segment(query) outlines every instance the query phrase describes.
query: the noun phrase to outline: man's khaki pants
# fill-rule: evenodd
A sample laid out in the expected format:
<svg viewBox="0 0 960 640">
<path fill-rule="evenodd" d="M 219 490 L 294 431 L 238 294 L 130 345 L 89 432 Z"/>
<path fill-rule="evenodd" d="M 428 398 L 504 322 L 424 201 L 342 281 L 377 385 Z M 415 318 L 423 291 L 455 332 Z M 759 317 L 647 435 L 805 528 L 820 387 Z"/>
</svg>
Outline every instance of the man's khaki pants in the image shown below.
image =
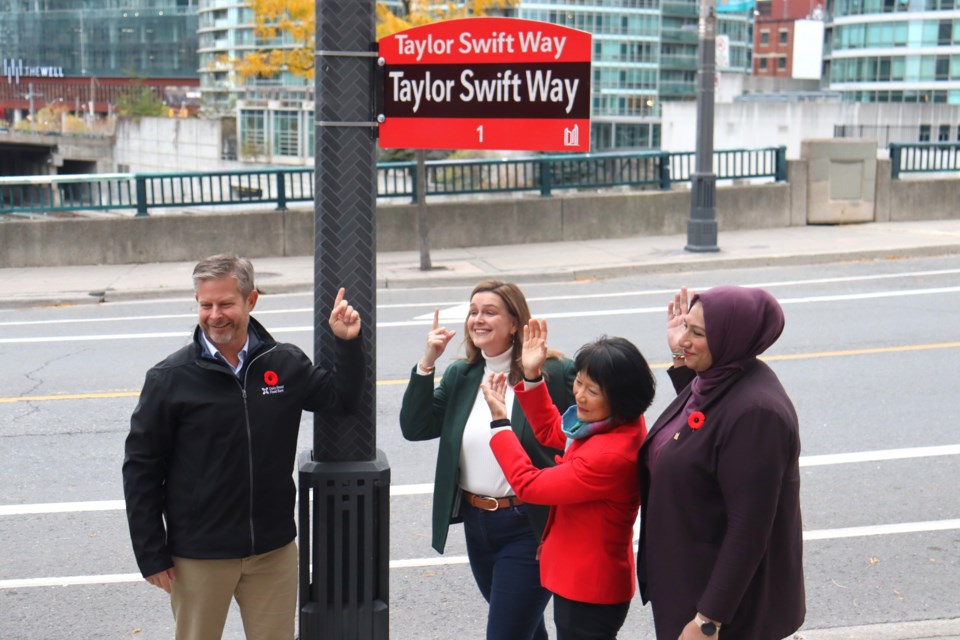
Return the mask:
<svg viewBox="0 0 960 640">
<path fill-rule="evenodd" d="M 292 640 L 294 636 L 298 581 L 297 566 L 297 548 L 294 541 L 285 546 L 271 552 L 239 559 L 205 560 L 174 557 L 176 577 L 171 590 L 171 603 L 175 620 L 177 640 L 212 640 L 221 638 L 231 601 L 235 597 L 238 603 L 247 640 Z"/>
</svg>

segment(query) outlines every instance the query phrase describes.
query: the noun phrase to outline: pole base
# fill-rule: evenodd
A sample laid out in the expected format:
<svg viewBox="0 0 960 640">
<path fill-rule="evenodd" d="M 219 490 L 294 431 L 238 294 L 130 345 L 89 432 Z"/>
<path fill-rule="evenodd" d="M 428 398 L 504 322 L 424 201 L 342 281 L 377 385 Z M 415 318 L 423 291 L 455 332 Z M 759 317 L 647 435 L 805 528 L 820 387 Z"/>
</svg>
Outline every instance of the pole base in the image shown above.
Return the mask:
<svg viewBox="0 0 960 640">
<path fill-rule="evenodd" d="M 376 460 L 351 462 L 316 462 L 308 452 L 302 452 L 299 463 L 299 526 L 300 558 L 299 576 L 300 610 L 300 637 L 304 640 L 323 640 L 329 638 L 356 640 L 387 640 L 389 633 L 389 501 L 390 469 L 383 451 L 377 450 Z"/>
<path fill-rule="evenodd" d="M 719 248 L 717 244 L 717 224 L 716 220 L 691 219 L 688 219 L 687 236 L 687 243 L 684 249 L 690 252 L 718 252 Z"/>
</svg>

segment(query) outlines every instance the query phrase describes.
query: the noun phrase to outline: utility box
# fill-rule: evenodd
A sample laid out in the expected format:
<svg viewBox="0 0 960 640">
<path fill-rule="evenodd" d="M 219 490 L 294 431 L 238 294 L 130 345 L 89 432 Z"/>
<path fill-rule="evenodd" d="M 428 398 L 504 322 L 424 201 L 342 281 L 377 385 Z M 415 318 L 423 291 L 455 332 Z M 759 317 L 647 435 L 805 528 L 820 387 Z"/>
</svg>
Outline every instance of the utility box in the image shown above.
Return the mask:
<svg viewBox="0 0 960 640">
<path fill-rule="evenodd" d="M 875 221 L 875 209 L 877 169 L 877 141 L 862 139 L 829 139 L 825 140 L 804 140 L 801 146 L 801 158 L 807 163 L 807 224 L 837 224 Z"/>
</svg>

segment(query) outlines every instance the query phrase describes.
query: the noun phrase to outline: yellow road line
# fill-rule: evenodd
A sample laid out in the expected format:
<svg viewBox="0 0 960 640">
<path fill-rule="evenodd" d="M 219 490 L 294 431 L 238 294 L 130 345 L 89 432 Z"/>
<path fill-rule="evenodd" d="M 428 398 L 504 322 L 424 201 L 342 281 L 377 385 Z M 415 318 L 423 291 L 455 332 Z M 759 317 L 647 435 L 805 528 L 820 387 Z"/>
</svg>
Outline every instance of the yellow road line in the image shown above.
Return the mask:
<svg viewBox="0 0 960 640">
<path fill-rule="evenodd" d="M 946 342 L 931 344 L 909 345 L 894 347 L 884 347 L 861 349 L 767 356 L 761 359 L 767 361 L 781 361 L 868 355 L 888 353 L 897 353 L 938 349 L 960 348 L 960 342 Z M 0 403 L 33 402 L 64 400 L 110 399 L 138 397 L 139 391 L 98 392 L 97 393 L 36 396 L 10 397 L 6 398 L 0 397 Z M 404 385 L 408 382 L 406 378 L 395 380 L 382 380 L 375 382 L 379 386 L 387 386 Z M 670 363 L 658 363 L 650 366 L 655 369 L 665 369 L 671 367 Z"/>
</svg>

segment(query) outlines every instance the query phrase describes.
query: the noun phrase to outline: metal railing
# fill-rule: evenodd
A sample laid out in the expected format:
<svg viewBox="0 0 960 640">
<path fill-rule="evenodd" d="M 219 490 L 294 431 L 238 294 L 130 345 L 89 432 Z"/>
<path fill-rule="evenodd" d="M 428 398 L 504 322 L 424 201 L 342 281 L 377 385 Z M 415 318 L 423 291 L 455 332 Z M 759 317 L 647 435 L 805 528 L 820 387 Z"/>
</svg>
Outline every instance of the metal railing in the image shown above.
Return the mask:
<svg viewBox="0 0 960 640">
<path fill-rule="evenodd" d="M 289 203 L 314 200 L 314 168 L 271 168 L 201 173 L 154 173 L 16 177 L 0 178 L 0 213 L 41 213 L 90 210 L 134 209 L 138 216 L 148 215 L 149 209 L 248 204 L 275 204 L 278 210 L 285 210 Z M 695 168 L 695 152 L 650 152 L 550 155 L 486 160 L 433 161 L 425 163 L 427 196 L 450 196 L 487 193 L 535 192 L 548 197 L 556 191 L 627 187 L 669 190 L 673 184 L 689 182 Z M 786 180 L 786 147 L 720 150 L 714 152 L 714 170 L 718 180 L 753 179 Z M 414 203 L 417 166 L 415 162 L 393 162 L 377 164 L 378 198 L 404 198 Z"/>
<path fill-rule="evenodd" d="M 890 143 L 889 148 L 891 164 L 891 178 L 895 180 L 905 173 L 931 173 L 960 171 L 960 142 L 954 143 Z"/>
</svg>

